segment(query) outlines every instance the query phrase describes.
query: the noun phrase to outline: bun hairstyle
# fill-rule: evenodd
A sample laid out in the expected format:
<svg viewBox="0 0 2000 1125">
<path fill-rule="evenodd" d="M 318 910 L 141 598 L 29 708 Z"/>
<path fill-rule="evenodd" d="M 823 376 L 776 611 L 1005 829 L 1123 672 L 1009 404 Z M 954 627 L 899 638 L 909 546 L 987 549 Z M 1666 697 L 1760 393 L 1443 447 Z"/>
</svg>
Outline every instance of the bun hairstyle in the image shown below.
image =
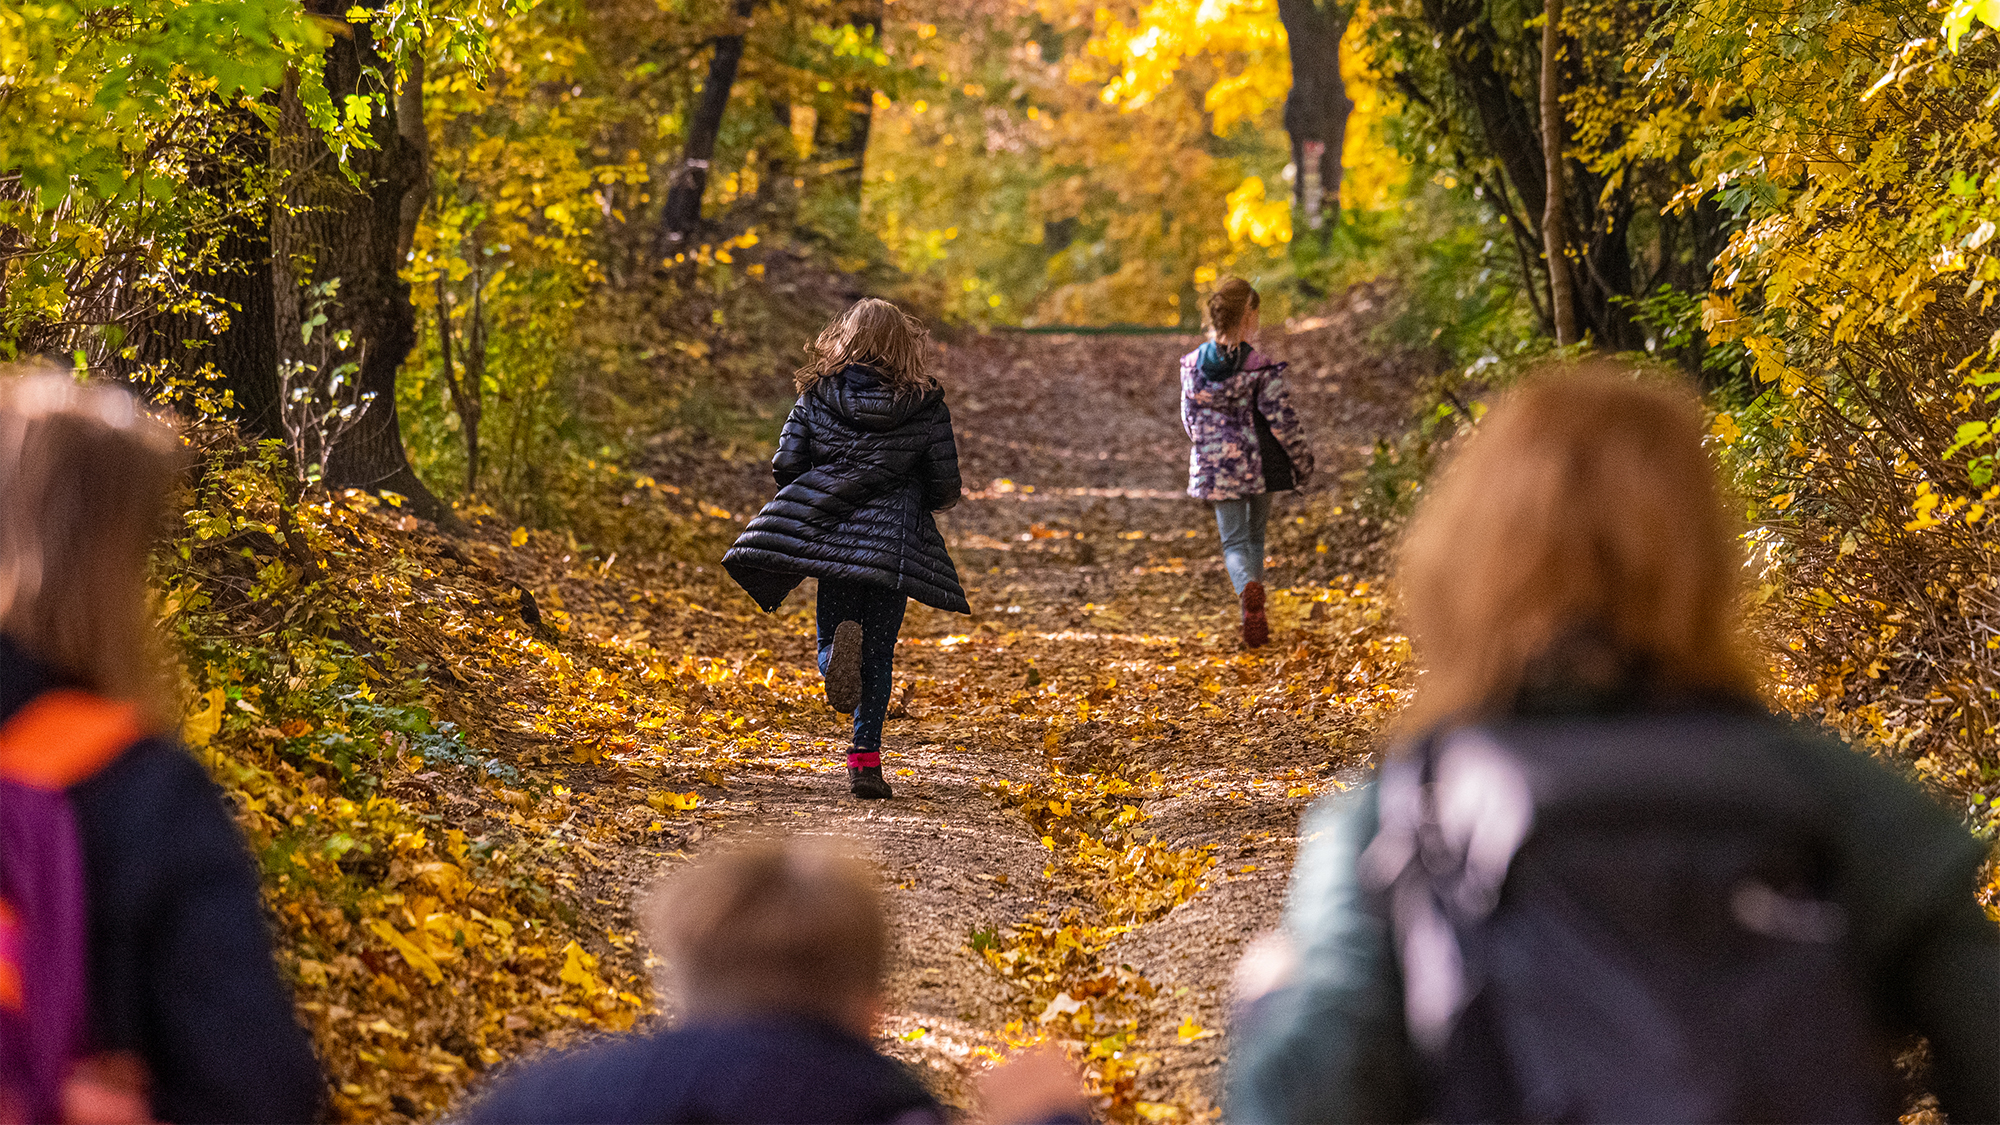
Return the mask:
<svg viewBox="0 0 2000 1125">
<path fill-rule="evenodd" d="M 1239 328 L 1250 311 L 1258 308 L 1260 304 L 1259 294 L 1249 282 L 1239 277 L 1232 276 L 1222 280 L 1206 299 L 1204 310 L 1207 329 L 1218 336 L 1231 334 Z"/>
</svg>

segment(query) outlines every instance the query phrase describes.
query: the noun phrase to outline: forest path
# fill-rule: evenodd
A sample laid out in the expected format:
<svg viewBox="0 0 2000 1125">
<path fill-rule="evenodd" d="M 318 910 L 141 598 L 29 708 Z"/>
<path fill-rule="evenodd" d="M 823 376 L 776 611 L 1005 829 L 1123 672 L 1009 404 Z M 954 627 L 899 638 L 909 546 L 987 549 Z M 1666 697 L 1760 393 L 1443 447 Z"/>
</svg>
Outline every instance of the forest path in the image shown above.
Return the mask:
<svg viewBox="0 0 2000 1125">
<path fill-rule="evenodd" d="M 1272 515 L 1272 645 L 1244 653 L 1211 510 L 1185 496 L 1187 442 L 1179 426 L 1175 362 L 1195 338 L 976 337 L 946 348 L 941 363 L 957 427 L 967 498 L 940 518 L 974 610 L 970 619 L 912 604 L 902 635 L 883 759 L 896 799 L 864 803 L 846 792 L 845 722 L 816 698 L 810 583 L 774 616 L 745 617 L 741 596 L 709 570 L 710 616 L 743 624 L 687 634 L 700 657 L 787 669 L 764 714 L 747 714 L 751 748 L 685 778 L 701 796 L 698 825 L 621 854 L 611 881 L 632 892 L 717 842 L 781 832 L 849 839 L 880 864 L 896 933 L 882 1038 L 887 1049 L 924 1069 L 947 1100 L 966 1105 L 970 1078 L 996 1052 L 1044 1030 L 1076 1046 L 1113 1117 L 1167 1120 L 1212 1116 L 1218 1098 L 1228 977 L 1246 941 L 1276 923 L 1294 850 L 1297 818 L 1311 799 L 1364 769 L 1378 718 L 1399 699 L 1404 651 L 1365 575 L 1335 572 L 1356 529 L 1327 526 L 1342 476 L 1406 421 L 1410 383 L 1386 364 L 1360 371 L 1351 327 L 1267 338 L 1270 351 L 1294 360 L 1293 393 L 1325 468 L 1308 495 L 1281 498 Z M 745 497 L 769 490 L 745 467 Z"/>
</svg>

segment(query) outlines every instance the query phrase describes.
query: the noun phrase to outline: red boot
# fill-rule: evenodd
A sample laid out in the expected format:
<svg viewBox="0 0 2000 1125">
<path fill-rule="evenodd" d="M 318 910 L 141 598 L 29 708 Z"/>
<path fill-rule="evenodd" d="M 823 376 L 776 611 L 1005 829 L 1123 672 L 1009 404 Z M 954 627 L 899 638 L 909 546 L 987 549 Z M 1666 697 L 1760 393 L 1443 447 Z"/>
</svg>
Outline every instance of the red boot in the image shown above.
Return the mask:
<svg viewBox="0 0 2000 1125">
<path fill-rule="evenodd" d="M 1251 581 L 1246 584 L 1240 595 L 1242 608 L 1242 638 L 1244 646 L 1252 649 L 1261 647 L 1269 641 L 1268 623 L 1265 610 L 1265 591 L 1261 581 Z"/>
</svg>

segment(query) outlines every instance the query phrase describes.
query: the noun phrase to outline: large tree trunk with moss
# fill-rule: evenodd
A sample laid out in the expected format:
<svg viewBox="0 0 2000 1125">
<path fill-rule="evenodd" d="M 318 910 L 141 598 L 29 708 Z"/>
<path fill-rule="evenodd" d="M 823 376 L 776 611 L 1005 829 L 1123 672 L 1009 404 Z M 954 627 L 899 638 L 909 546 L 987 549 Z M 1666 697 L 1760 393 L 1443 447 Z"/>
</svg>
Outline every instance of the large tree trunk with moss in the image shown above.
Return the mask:
<svg viewBox="0 0 2000 1125">
<path fill-rule="evenodd" d="M 326 486 L 398 493 L 416 515 L 450 523 L 452 513 L 411 470 L 401 436 L 396 399 L 397 373 L 416 341 L 416 322 L 407 284 L 398 276 L 406 195 L 422 186 L 422 157 L 399 131 L 391 62 L 380 55 L 367 24 L 347 24 L 347 33 L 334 37 L 324 59 L 324 82 L 334 107 L 357 95 L 377 96 L 369 127 L 375 148 L 349 148 L 346 169 L 308 118 L 295 74 L 284 86 L 272 162 L 284 178 L 271 230 L 281 386 L 329 408 L 327 382 L 337 368 L 353 363 L 351 390 L 358 413 L 343 421 L 307 423 L 311 432 L 293 435 L 308 458 L 324 462 Z M 341 20 L 350 8 L 339 0 L 309 0 L 308 11 Z M 300 414 L 287 404 L 288 429 L 298 430 Z"/>
<path fill-rule="evenodd" d="M 190 169 L 191 180 L 202 190 L 213 194 L 228 211 L 217 239 L 214 257 L 205 268 L 175 279 L 208 307 L 196 312 L 161 312 L 146 320 L 135 343 L 138 364 L 169 363 L 189 372 L 211 364 L 218 377 L 217 388 L 230 393 L 236 418 L 251 438 L 282 439 L 285 435 L 278 407 L 278 358 L 268 208 L 254 183 L 268 168 L 271 143 L 270 129 L 254 113 L 239 106 L 218 113 L 221 129 L 202 150 L 203 162 Z"/>
<path fill-rule="evenodd" d="M 715 39 L 709 70 L 690 121 L 681 165 L 671 174 L 669 191 L 662 212 L 661 236 L 656 250 L 663 261 L 678 252 L 688 236 L 699 226 L 705 189 L 720 130 L 745 47 L 746 24 L 752 13 L 753 0 L 736 0 L 734 28 Z"/>
<path fill-rule="evenodd" d="M 1321 230 L 1338 222 L 1341 207 L 1342 159 L 1347 123 L 1353 109 L 1341 70 L 1339 46 L 1353 14 L 1353 6 L 1343 0 L 1279 0 L 1278 10 L 1287 35 L 1293 82 L 1283 110 L 1284 125 L 1290 137 L 1294 171 L 1294 208 L 1310 229 Z"/>
</svg>

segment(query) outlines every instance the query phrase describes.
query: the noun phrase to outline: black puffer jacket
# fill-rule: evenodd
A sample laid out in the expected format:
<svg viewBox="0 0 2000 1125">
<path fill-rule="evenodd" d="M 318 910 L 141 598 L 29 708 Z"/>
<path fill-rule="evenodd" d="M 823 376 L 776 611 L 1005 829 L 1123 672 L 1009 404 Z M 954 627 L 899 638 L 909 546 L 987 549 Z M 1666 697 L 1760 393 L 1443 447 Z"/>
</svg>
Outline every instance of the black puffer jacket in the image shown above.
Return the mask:
<svg viewBox="0 0 2000 1125">
<path fill-rule="evenodd" d="M 772 468 L 781 491 L 751 522 L 724 558 L 724 567 L 767 610 L 774 610 L 805 577 L 838 579 L 888 587 L 935 608 L 969 614 L 970 610 L 957 574 L 931 513 L 958 503 L 961 485 L 950 415 L 939 389 L 920 395 L 895 395 L 879 372 L 867 366 L 850 365 L 801 396 L 783 430 Z"/>
</svg>

